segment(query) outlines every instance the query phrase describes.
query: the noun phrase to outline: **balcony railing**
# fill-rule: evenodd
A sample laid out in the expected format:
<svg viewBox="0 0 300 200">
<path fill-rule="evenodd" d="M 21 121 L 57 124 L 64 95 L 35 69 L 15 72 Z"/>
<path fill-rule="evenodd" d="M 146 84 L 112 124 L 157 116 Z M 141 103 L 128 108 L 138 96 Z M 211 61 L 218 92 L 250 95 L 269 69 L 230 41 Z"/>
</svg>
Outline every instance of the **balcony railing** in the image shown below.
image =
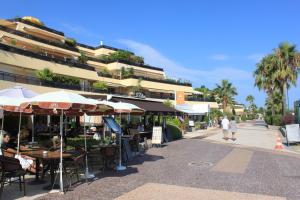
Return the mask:
<svg viewBox="0 0 300 200">
<path fill-rule="evenodd" d="M 44 39 L 28 34 L 27 34 L 23 32 L 8 28 L 0 25 L 0 30 L 16 35 L 29 39 L 37 41 L 43 43 L 58 47 L 69 50 L 77 52 L 79 52 L 79 50 L 77 48 L 69 46 L 63 43 L 54 42 L 49 40 Z"/>
<path fill-rule="evenodd" d="M 0 49 L 6 51 L 22 55 L 39 59 L 57 63 L 64 65 L 68 65 L 68 66 L 80 68 L 88 70 L 95 71 L 95 68 L 90 66 L 86 64 L 78 63 L 77 61 L 68 59 L 65 60 L 48 56 L 47 56 L 43 54 L 39 54 L 25 50 L 10 46 L 3 44 L 0 43 Z"/>
</svg>

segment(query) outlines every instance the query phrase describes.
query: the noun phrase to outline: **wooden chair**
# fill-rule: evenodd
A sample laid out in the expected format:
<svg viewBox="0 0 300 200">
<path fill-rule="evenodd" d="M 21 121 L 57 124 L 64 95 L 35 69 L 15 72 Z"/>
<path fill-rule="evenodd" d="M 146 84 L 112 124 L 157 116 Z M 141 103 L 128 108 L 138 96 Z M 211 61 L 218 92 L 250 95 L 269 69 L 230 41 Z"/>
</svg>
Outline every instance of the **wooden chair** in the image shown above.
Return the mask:
<svg viewBox="0 0 300 200">
<path fill-rule="evenodd" d="M 67 177 L 69 180 L 69 187 L 73 186 L 72 185 L 72 179 L 74 175 L 76 176 L 77 180 L 78 183 L 79 181 L 79 174 L 80 170 L 84 169 L 85 164 L 85 160 L 86 152 L 80 152 L 82 153 L 72 158 L 68 159 L 67 158 L 64 162 L 64 172 Z"/>
<path fill-rule="evenodd" d="M 4 184 L 7 182 L 6 179 L 17 178 L 18 178 L 19 182 L 20 191 L 22 191 L 22 185 L 23 183 L 23 187 L 24 197 L 26 194 L 25 181 L 25 177 L 26 171 L 22 169 L 22 167 L 20 164 L 19 160 L 15 158 L 3 156 L 4 155 L 0 155 L 1 171 L 2 172 L 1 179 L 0 198 L 0 200 L 3 192 L 4 186 Z"/>
</svg>

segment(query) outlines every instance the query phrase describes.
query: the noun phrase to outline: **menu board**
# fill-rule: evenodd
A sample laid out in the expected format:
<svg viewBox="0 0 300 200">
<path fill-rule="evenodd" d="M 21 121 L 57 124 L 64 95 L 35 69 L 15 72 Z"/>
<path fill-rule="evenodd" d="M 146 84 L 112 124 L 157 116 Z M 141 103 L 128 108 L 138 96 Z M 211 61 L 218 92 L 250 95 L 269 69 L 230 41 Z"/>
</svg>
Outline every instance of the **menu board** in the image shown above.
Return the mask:
<svg viewBox="0 0 300 200">
<path fill-rule="evenodd" d="M 152 144 L 156 144 L 161 145 L 162 143 L 162 127 L 160 126 L 155 126 L 157 127 L 153 127 L 152 142 Z"/>
</svg>

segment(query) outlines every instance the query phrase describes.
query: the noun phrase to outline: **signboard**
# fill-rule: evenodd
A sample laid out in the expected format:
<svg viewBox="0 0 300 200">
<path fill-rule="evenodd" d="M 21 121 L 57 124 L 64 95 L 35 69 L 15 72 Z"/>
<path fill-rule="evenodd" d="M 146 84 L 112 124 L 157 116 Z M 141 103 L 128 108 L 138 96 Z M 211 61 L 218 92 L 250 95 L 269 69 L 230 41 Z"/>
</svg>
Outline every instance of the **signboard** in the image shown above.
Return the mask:
<svg viewBox="0 0 300 200">
<path fill-rule="evenodd" d="M 185 102 L 185 96 L 184 91 L 176 91 L 176 105 L 184 104 Z"/>
<path fill-rule="evenodd" d="M 162 127 L 160 126 L 155 126 L 157 127 L 153 127 L 152 142 L 152 144 L 156 144 L 161 145 L 162 143 Z"/>
</svg>

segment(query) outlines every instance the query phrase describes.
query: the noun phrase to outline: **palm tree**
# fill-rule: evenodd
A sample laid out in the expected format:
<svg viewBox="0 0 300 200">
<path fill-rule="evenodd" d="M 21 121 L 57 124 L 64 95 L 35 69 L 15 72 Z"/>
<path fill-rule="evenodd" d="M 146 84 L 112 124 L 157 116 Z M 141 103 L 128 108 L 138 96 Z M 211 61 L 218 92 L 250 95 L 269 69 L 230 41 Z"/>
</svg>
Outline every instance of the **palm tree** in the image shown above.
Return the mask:
<svg viewBox="0 0 300 200">
<path fill-rule="evenodd" d="M 254 85 L 260 90 L 264 90 L 267 94 L 270 100 L 269 104 L 270 102 L 272 120 L 275 114 L 275 104 L 273 100 L 273 96 L 275 91 L 279 88 L 279 83 L 275 76 L 274 75 L 277 69 L 277 67 L 274 63 L 274 55 L 267 55 L 256 65 L 256 69 L 253 74 L 255 81 Z M 273 122 L 274 121 L 270 122 L 273 123 Z"/>
<path fill-rule="evenodd" d="M 237 94 L 237 91 L 235 87 L 227 80 L 222 80 L 220 85 L 218 84 L 216 84 L 216 88 L 214 90 L 214 94 L 221 100 L 223 109 L 226 109 L 229 103 L 230 104 L 234 104 L 234 96 L 238 95 Z"/>
<path fill-rule="evenodd" d="M 211 93 L 210 89 L 206 87 L 203 85 L 201 85 L 200 88 L 195 88 L 195 90 L 201 92 L 204 99 L 207 99 L 211 97 Z"/>
<path fill-rule="evenodd" d="M 279 44 L 279 47 L 274 50 L 274 61 L 277 66 L 277 69 L 274 75 L 279 82 L 282 95 L 282 113 L 283 115 L 286 111 L 286 96 L 288 88 L 291 85 L 296 85 L 297 77 L 297 72 L 299 68 L 300 60 L 300 53 L 297 51 L 296 46 L 287 42 L 286 42 Z"/>
<path fill-rule="evenodd" d="M 246 101 L 249 102 L 250 106 L 251 105 L 254 103 L 254 99 L 255 99 L 253 95 L 249 95 L 246 97 Z"/>
</svg>

